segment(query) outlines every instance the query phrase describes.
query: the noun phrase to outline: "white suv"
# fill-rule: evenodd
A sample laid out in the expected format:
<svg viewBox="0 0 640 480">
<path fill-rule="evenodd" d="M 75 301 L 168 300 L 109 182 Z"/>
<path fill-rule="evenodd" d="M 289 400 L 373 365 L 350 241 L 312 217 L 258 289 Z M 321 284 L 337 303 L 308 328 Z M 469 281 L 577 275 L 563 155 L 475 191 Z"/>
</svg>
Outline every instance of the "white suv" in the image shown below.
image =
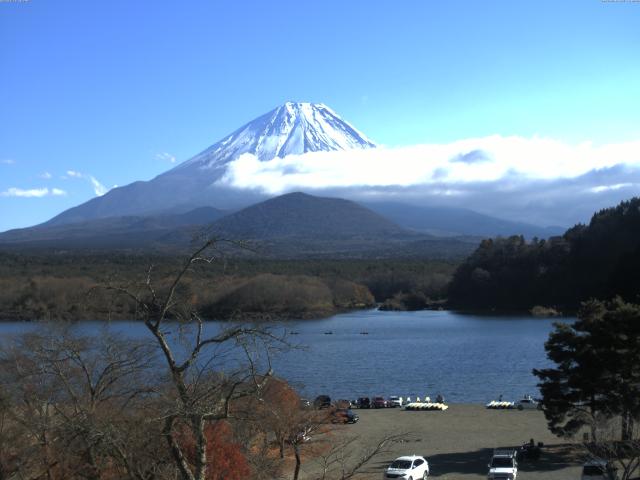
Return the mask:
<svg viewBox="0 0 640 480">
<path fill-rule="evenodd" d="M 427 479 L 429 472 L 429 466 L 427 461 L 424 457 L 412 455 L 414 456 L 402 456 L 393 461 L 389 467 L 385 471 L 383 475 L 383 480 L 391 479 L 414 480 Z"/>
<path fill-rule="evenodd" d="M 494 450 L 493 456 L 488 466 L 489 467 L 488 478 L 490 480 L 515 480 L 517 476 L 517 469 L 516 450 Z"/>
</svg>

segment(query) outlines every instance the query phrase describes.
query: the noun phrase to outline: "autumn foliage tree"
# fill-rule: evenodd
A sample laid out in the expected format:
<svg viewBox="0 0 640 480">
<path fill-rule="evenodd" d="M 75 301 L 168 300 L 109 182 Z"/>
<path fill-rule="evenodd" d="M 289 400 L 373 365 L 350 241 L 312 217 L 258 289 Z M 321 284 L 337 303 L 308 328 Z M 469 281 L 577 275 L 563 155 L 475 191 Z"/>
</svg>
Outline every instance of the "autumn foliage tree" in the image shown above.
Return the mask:
<svg viewBox="0 0 640 480">
<path fill-rule="evenodd" d="M 233 431 L 228 421 L 222 421 L 210 422 L 204 427 L 204 434 L 207 439 L 207 455 L 206 480 L 239 480 L 247 477 L 252 473 L 247 459 L 242 450 L 242 446 L 234 439 Z M 189 462 L 194 464 L 196 453 L 196 443 L 192 431 L 185 429 L 179 436 L 179 442 Z"/>
</svg>

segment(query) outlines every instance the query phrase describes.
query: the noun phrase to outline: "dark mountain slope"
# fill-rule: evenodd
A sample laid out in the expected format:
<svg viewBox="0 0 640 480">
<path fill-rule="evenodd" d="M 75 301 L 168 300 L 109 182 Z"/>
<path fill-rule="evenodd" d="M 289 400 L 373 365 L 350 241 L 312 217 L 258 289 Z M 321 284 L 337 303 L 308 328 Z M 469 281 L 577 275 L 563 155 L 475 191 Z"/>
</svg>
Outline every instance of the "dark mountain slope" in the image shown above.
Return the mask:
<svg viewBox="0 0 640 480">
<path fill-rule="evenodd" d="M 317 197 L 298 192 L 279 196 L 249 207 L 216 221 L 212 228 L 228 236 L 243 238 L 269 239 L 287 237 L 333 238 L 360 237 L 365 238 L 389 236 L 399 236 L 410 237 L 414 234 L 401 228 L 387 219 L 352 201 L 336 198 Z"/>
<path fill-rule="evenodd" d="M 78 248 L 89 249 L 96 248 L 101 249 L 142 248 L 151 246 L 159 238 L 174 230 L 181 229 L 191 230 L 191 228 L 210 224 L 222 217 L 226 212 L 210 207 L 201 207 L 182 214 L 163 215 L 150 217 L 129 216 L 117 217 L 111 217 L 60 225 L 43 224 L 38 226 L 22 229 L 11 230 L 0 234 L 0 245 L 27 248 L 33 247 L 40 248 Z"/>
</svg>

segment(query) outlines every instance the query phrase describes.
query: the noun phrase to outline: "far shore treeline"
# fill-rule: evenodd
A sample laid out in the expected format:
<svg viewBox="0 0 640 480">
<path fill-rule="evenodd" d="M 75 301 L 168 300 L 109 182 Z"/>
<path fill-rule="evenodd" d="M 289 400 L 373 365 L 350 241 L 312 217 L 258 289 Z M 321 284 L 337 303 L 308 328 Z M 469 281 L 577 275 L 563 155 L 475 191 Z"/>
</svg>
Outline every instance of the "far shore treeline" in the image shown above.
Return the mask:
<svg viewBox="0 0 640 480">
<path fill-rule="evenodd" d="M 389 299 L 408 294 L 418 298 L 443 298 L 455 267 L 454 262 L 422 260 L 254 260 L 229 258 L 225 261 L 196 265 L 185 279 L 179 292 L 180 298 L 199 310 L 205 318 L 236 318 L 240 316 L 255 318 L 312 318 L 332 315 L 341 311 L 372 307 Z M 185 259 L 181 257 L 132 255 L 118 253 L 104 254 L 28 254 L 0 253 L 0 320 L 37 320 L 134 319 L 135 306 L 121 297 L 115 298 L 101 287 L 108 285 L 119 286 L 142 286 L 146 280 L 150 266 L 154 281 L 166 284 Z"/>
<path fill-rule="evenodd" d="M 228 258 L 194 267 L 185 280 L 178 295 L 208 318 L 310 318 L 326 316 L 347 310 L 372 307 L 378 304 L 384 309 L 401 310 L 440 308 L 481 311 L 532 311 L 574 313 L 583 301 L 593 298 L 606 300 L 618 296 L 630 302 L 637 302 L 640 283 L 640 198 L 635 198 L 596 213 L 588 225 L 576 225 L 561 236 L 527 241 L 521 236 L 485 239 L 468 258 L 448 261 L 422 258 L 307 260 Z M 180 268 L 183 257 L 119 253 L 43 252 L 36 253 L 0 252 L 0 320 L 38 320 L 129 319 L 134 317 L 135 306 L 121 297 L 115 298 L 100 287 L 108 285 L 143 286 L 151 268 L 153 279 L 161 284 Z"/>
</svg>

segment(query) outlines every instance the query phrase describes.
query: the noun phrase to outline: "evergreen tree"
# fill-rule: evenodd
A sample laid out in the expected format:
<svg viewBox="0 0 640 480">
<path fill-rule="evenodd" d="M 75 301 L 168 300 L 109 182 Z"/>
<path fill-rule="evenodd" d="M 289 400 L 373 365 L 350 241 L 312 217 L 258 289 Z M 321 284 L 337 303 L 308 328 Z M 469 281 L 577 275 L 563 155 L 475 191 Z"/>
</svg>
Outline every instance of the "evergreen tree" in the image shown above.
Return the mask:
<svg viewBox="0 0 640 480">
<path fill-rule="evenodd" d="M 627 303 L 617 298 L 607 303 L 593 300 L 583 303 L 577 321 L 572 324 L 557 324 L 545 345 L 548 358 L 556 364 L 555 368 L 534 370 L 534 374 L 539 376 L 545 414 L 551 431 L 560 436 L 570 436 L 585 426 L 590 426 L 595 437 L 598 417 L 609 418 L 619 416 L 621 420 L 620 439 L 624 441 L 631 440 L 634 422 L 640 415 L 640 306 Z"/>
</svg>

